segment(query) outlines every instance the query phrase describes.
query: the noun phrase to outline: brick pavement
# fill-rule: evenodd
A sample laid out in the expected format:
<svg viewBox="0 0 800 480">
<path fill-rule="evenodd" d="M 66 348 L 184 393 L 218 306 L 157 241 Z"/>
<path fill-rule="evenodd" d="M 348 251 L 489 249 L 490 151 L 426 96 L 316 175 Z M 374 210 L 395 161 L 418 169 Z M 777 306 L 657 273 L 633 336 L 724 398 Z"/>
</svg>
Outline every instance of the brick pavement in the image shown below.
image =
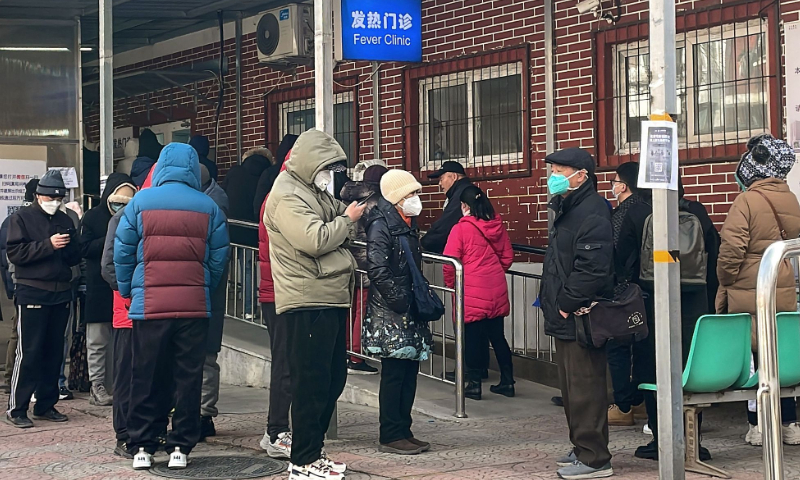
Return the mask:
<svg viewBox="0 0 800 480">
<path fill-rule="evenodd" d="M 492 479 L 556 479 L 554 459 L 568 450 L 566 429 L 562 412 L 554 408 L 525 417 L 488 420 L 443 421 L 417 416 L 414 428 L 416 436 L 432 442 L 432 451 L 416 457 L 402 457 L 379 453 L 377 449 L 377 413 L 374 409 L 341 404 L 339 420 L 341 441 L 329 442 L 328 449 L 336 458 L 347 462 L 351 469 L 348 480 L 379 480 L 388 479 L 419 480 Z M 75 400 L 58 404 L 59 409 L 71 417 L 66 424 L 38 423 L 37 428 L 18 430 L 0 422 L 0 479 L 19 480 L 76 479 L 97 480 L 158 478 L 146 472 L 132 472 L 129 462 L 113 455 L 114 442 L 109 408 L 89 406 L 86 395 L 78 395 Z M 729 471 L 735 479 L 752 480 L 763 478 L 760 460 L 761 450 L 744 444 L 745 420 L 740 404 L 711 408 L 706 414 L 704 443 L 714 455 L 713 464 Z M 266 418 L 265 412 L 221 414 L 216 421 L 218 436 L 195 449 L 194 456 L 237 454 L 262 455 L 258 446 Z M 634 459 L 633 454 L 636 447 L 648 440 L 639 426 L 629 428 L 612 428 L 613 465 L 619 479 L 657 479 L 656 463 Z M 800 479 L 800 447 L 786 447 L 787 478 Z M 699 475 L 687 474 L 687 479 L 708 478 Z M 0 402 L 5 404 L 7 397 L 0 394 Z"/>
</svg>

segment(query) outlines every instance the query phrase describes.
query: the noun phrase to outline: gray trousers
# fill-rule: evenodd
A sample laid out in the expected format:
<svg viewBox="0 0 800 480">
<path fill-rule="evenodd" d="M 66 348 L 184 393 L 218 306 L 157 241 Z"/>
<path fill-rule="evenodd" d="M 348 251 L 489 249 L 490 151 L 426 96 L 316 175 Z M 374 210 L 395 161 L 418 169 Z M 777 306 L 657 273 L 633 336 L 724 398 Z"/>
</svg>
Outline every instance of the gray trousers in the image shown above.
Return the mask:
<svg viewBox="0 0 800 480">
<path fill-rule="evenodd" d="M 89 379 L 92 384 L 106 384 L 106 365 L 108 353 L 112 347 L 113 337 L 113 330 L 112 323 L 86 323 L 87 361 L 88 365 Z"/>
<path fill-rule="evenodd" d="M 201 416 L 217 417 L 218 411 L 216 405 L 219 399 L 220 381 L 220 367 L 217 361 L 218 353 L 206 353 L 203 369 L 203 378 L 201 394 Z"/>
</svg>

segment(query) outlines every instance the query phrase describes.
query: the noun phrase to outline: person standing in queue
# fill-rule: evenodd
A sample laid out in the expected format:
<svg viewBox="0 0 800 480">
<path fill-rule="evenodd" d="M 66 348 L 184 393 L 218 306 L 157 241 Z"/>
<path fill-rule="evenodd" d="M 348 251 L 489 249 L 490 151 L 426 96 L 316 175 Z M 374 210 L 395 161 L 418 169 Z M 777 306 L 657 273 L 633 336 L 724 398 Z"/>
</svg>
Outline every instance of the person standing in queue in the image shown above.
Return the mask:
<svg viewBox="0 0 800 480">
<path fill-rule="evenodd" d="M 558 475 L 565 480 L 612 477 L 611 456 L 608 447 L 609 440 L 607 410 L 607 390 L 607 361 L 605 349 L 585 348 L 576 341 L 574 312 L 589 306 L 598 298 L 613 298 L 613 235 L 610 211 L 605 201 L 595 190 L 589 176 L 595 172 L 595 161 L 588 152 L 579 148 L 570 148 L 547 155 L 545 162 L 552 165 L 552 173 L 548 180 L 548 191 L 553 197 L 548 206 L 555 213 L 543 266 L 540 299 L 545 321 L 545 333 L 555 338 L 556 354 L 562 396 L 573 449 L 569 454 L 557 461 L 559 466 Z"/>
<path fill-rule="evenodd" d="M 342 479 L 347 465 L 329 459 L 324 449 L 324 438 L 338 398 L 345 387 L 347 377 L 345 336 L 347 315 L 352 303 L 355 273 L 355 261 L 347 246 L 348 239 L 355 235 L 355 226 L 366 207 L 353 202 L 348 207 L 328 193 L 328 186 L 333 180 L 333 170 L 348 158 L 334 137 L 313 128 L 300 135 L 286 164 L 286 171 L 280 173 L 266 201 L 264 220 L 269 238 L 269 249 L 274 287 L 276 312 L 288 324 L 289 361 L 292 391 L 291 413 L 293 430 L 289 479 Z"/>
<path fill-rule="evenodd" d="M 225 216 L 213 200 L 201 191 L 200 165 L 195 150 L 187 144 L 171 143 L 164 148 L 154 168 L 152 188 L 138 192 L 125 209 L 116 232 L 114 262 L 121 297 L 131 299 L 129 317 L 133 320 L 131 390 L 127 427 L 130 440 L 129 447 L 134 452 L 133 469 L 147 469 L 151 467 L 162 424 L 174 402 L 173 428 L 166 441 L 166 451 L 170 454 L 169 469 L 185 468 L 191 451 L 200 439 L 201 416 L 200 409 L 204 359 L 213 292 L 221 280 L 228 259 L 229 241 Z"/>
<path fill-rule="evenodd" d="M 438 180 L 438 184 L 447 197 L 441 217 L 433 223 L 427 233 L 421 238 L 421 246 L 426 251 L 438 254 L 442 254 L 446 245 L 448 237 L 452 229 L 462 216 L 460 198 L 464 189 L 473 184 L 467 177 L 463 166 L 457 161 L 445 161 L 440 169 L 428 175 L 429 179 Z"/>
<path fill-rule="evenodd" d="M 72 296 L 72 268 L 80 263 L 81 257 L 77 233 L 72 220 L 59 208 L 67 191 L 61 173 L 57 170 L 50 170 L 42 177 L 36 189 L 36 202 L 13 215 L 8 226 L 7 249 L 8 259 L 15 267 L 15 301 L 18 319 L 17 331 L 19 340 L 12 378 L 6 422 L 18 428 L 30 428 L 34 424 L 27 416 L 31 395 L 36 392 L 37 400 L 33 410 L 34 419 L 58 422 L 67 421 L 67 417 L 56 410 L 55 406 L 59 399 L 58 376 L 63 357 L 64 337 L 70 315 Z"/>
<path fill-rule="evenodd" d="M 379 396 L 380 414 L 380 451 L 402 455 L 415 455 L 430 449 L 430 443 L 416 439 L 411 431 L 412 420 L 411 413 L 416 394 L 419 363 L 428 359 L 432 343 L 431 332 L 426 322 L 416 320 L 411 311 L 413 300 L 412 268 L 421 269 L 421 256 L 416 218 L 421 213 L 422 205 L 419 195 L 422 187 L 410 172 L 394 169 L 385 173 L 380 180 L 381 196 L 367 218 L 367 270 L 370 283 L 368 307 L 365 323 L 365 345 L 368 353 L 381 357 L 382 370 Z M 408 253 L 416 265 L 410 265 Z"/>
</svg>

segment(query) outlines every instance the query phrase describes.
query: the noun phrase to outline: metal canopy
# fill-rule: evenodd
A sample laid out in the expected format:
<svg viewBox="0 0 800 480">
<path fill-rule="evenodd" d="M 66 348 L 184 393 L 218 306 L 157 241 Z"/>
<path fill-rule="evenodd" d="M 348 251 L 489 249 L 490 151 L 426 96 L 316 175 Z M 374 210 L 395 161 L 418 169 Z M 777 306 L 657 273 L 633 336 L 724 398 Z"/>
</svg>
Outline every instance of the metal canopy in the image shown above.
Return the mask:
<svg viewBox="0 0 800 480">
<path fill-rule="evenodd" d="M 219 59 L 202 62 L 192 63 L 188 65 L 168 69 L 150 70 L 141 70 L 114 75 L 113 84 L 115 99 L 121 99 L 176 87 L 195 95 L 199 101 L 208 101 L 205 97 L 187 85 L 219 77 Z M 84 77 L 83 88 L 83 103 L 97 103 L 100 99 L 100 82 L 99 75 L 95 74 L 90 78 Z M 227 59 L 223 59 L 223 76 L 227 71 Z"/>
<path fill-rule="evenodd" d="M 113 0 L 114 36 L 114 52 L 117 53 L 158 42 L 218 25 L 217 12 L 224 11 L 226 21 L 235 19 L 237 10 L 247 16 L 287 2 L 289 0 Z M 1 0 L 0 5 L 0 18 L 36 20 L 47 19 L 72 19 L 80 16 L 82 23 L 82 46 L 97 46 L 99 39 L 98 0 Z M 97 59 L 97 50 L 83 54 L 84 63 Z"/>
</svg>

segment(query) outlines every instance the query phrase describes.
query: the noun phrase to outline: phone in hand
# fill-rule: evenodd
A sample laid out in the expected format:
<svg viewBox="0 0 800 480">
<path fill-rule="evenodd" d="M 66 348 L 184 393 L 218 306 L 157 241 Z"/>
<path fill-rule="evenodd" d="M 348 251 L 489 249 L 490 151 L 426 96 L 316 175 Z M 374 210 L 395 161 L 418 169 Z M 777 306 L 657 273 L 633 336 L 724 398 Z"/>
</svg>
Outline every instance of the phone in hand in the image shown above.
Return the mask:
<svg viewBox="0 0 800 480">
<path fill-rule="evenodd" d="M 359 206 L 361 206 L 367 203 L 375 194 L 375 192 L 371 192 L 371 193 L 362 199 L 356 204 Z"/>
</svg>

